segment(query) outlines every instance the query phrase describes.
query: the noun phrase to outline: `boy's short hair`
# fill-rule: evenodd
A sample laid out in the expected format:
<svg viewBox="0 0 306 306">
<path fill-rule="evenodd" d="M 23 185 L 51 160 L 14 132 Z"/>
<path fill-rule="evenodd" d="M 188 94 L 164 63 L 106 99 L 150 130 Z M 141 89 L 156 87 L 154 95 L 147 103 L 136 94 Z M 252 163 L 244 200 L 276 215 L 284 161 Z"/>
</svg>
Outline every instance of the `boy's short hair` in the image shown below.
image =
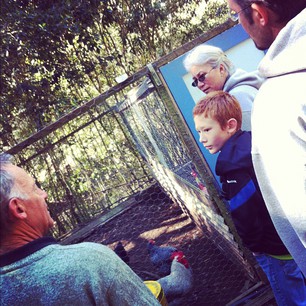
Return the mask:
<svg viewBox="0 0 306 306">
<path fill-rule="evenodd" d="M 228 93 L 223 91 L 215 91 L 208 94 L 197 103 L 193 110 L 193 116 L 199 115 L 203 115 L 205 117 L 210 117 L 220 123 L 219 124 L 223 130 L 226 126 L 228 120 L 232 118 L 236 119 L 237 123 L 237 130 L 241 129 L 242 121 L 242 113 L 240 105 L 236 98 Z"/>
</svg>

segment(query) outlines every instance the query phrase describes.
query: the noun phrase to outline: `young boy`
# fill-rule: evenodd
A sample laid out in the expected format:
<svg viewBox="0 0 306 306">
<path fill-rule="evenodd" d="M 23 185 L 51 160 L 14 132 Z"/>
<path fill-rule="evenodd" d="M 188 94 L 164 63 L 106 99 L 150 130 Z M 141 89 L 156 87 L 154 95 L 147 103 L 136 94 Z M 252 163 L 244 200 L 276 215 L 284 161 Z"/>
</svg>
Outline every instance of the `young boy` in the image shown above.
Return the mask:
<svg viewBox="0 0 306 306">
<path fill-rule="evenodd" d="M 217 159 L 216 168 L 216 173 L 220 178 L 224 195 L 229 202 L 232 218 L 244 245 L 252 251 L 256 259 L 268 277 L 278 305 L 306 305 L 306 295 L 305 278 L 281 240 L 276 231 L 266 207 L 259 188 L 252 163 L 251 152 L 251 132 L 241 131 L 242 113 L 238 101 L 228 93 L 221 91 L 217 91 L 207 94 L 194 108 L 193 113 L 195 125 L 200 137 L 200 141 L 211 154 L 220 153 Z"/>
</svg>

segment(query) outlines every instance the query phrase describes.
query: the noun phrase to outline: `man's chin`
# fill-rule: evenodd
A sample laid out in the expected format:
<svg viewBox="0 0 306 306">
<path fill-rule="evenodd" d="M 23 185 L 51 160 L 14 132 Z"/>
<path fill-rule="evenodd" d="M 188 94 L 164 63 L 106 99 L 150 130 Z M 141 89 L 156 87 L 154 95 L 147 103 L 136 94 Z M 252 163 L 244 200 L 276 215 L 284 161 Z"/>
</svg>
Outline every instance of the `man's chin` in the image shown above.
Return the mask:
<svg viewBox="0 0 306 306">
<path fill-rule="evenodd" d="M 268 46 L 266 45 L 262 46 L 264 45 L 260 45 L 253 40 L 253 41 L 255 45 L 255 46 L 258 50 L 265 51 L 269 49 L 270 45 Z"/>
</svg>

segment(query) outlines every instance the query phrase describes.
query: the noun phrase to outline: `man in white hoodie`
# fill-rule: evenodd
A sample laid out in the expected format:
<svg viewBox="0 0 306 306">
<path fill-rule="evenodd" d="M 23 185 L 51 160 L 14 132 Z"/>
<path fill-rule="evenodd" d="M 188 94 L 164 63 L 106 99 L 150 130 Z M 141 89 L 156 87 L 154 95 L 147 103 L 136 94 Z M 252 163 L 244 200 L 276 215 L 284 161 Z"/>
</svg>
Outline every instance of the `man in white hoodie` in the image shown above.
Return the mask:
<svg viewBox="0 0 306 306">
<path fill-rule="evenodd" d="M 306 55 L 306 0 L 260 0 L 256 1 L 248 0 L 227 0 L 229 5 L 231 19 L 238 20 L 253 40 L 257 48 L 262 50 L 269 49 L 259 65 L 259 71 L 266 80 L 259 90 L 254 102 L 252 117 L 252 156 L 255 170 L 265 202 L 279 235 L 306 277 Z"/>
</svg>

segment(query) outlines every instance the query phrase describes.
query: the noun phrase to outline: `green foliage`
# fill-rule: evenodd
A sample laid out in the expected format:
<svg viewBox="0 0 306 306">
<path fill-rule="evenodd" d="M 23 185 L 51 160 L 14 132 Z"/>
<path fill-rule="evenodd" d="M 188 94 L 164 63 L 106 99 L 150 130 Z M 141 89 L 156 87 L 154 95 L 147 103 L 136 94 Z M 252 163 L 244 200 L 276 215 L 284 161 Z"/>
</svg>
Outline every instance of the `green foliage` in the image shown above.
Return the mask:
<svg viewBox="0 0 306 306">
<path fill-rule="evenodd" d="M 3 150 L 10 148 L 81 104 L 115 85 L 115 77 L 124 73 L 131 75 L 147 64 L 155 60 L 226 20 L 226 0 L 180 0 L 176 1 L 92 0 L 1 0 L 1 50 L 0 145 Z M 152 179 L 145 163 L 131 142 L 126 126 L 114 112 L 108 112 L 110 108 L 123 99 L 125 89 L 78 117 L 23 150 L 17 157 L 18 161 L 48 190 L 50 209 L 57 222 L 56 234 L 60 235 L 82 222 L 148 185 Z M 177 147 L 172 148 L 174 131 L 162 103 L 156 95 L 144 103 L 142 120 L 148 131 L 141 124 L 131 127 L 146 141 L 148 132 L 155 141 L 162 139 L 165 144 L 161 153 L 168 164 L 174 167 L 185 160 Z M 152 115 L 146 114 L 147 108 L 154 111 Z M 152 157 L 156 149 L 152 147 Z"/>
<path fill-rule="evenodd" d="M 1 130 L 0 134 L 1 146 L 8 148 L 54 121 L 76 106 L 106 90 L 115 84 L 115 77 L 124 73 L 131 75 L 149 62 L 153 61 L 225 20 L 224 15 L 225 1 L 182 0 L 176 1 L 167 0 L 163 1 L 144 0 L 140 1 L 96 0 L 55 0 L 51 1 L 39 0 L 1 0 L 1 36 L 2 40 L 1 59 Z"/>
</svg>

